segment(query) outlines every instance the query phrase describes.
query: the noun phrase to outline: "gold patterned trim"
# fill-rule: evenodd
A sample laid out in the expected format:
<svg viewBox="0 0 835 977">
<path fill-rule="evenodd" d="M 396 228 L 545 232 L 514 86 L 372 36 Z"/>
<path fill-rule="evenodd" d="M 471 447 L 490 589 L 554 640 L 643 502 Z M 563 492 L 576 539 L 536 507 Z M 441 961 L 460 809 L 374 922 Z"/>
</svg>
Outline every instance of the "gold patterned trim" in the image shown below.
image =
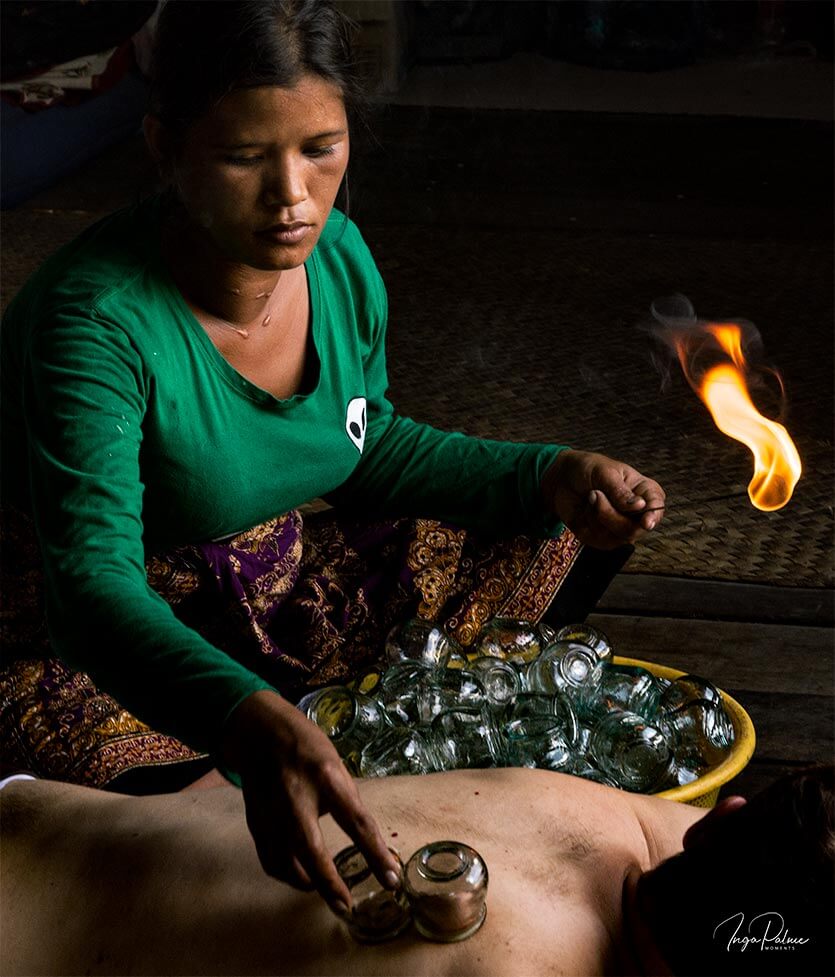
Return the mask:
<svg viewBox="0 0 835 977">
<path fill-rule="evenodd" d="M 518 579 L 517 586 L 496 615 L 538 622 L 546 612 L 568 575 L 582 550 L 583 544 L 567 528 L 559 537 L 542 542 L 526 573 Z"/>
<path fill-rule="evenodd" d="M 408 552 L 408 567 L 413 572 L 415 588 L 419 598 L 416 613 L 430 620 L 440 620 L 464 648 L 469 647 L 484 624 L 496 615 L 539 622 L 567 577 L 582 549 L 580 541 L 567 529 L 557 538 L 537 542 L 524 535 L 470 546 L 466 531 L 445 526 L 434 520 L 418 519 L 415 523 L 415 535 Z"/>
<path fill-rule="evenodd" d="M 154 731 L 96 688 L 86 674 L 71 671 L 56 659 L 30 660 L 13 662 L 0 672 L 0 733 L 4 747 L 4 763 L 31 770 L 41 776 L 101 788 L 117 777 L 137 767 L 165 765 L 204 758 L 205 754 L 197 753 L 175 738 Z"/>
</svg>

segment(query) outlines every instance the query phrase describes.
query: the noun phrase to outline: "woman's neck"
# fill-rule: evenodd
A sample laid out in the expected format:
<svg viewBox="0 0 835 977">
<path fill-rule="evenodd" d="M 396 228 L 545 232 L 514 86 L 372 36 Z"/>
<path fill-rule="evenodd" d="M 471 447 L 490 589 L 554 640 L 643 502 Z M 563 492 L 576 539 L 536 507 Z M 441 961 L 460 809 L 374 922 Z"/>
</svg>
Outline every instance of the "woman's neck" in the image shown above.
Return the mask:
<svg viewBox="0 0 835 977">
<path fill-rule="evenodd" d="M 231 260 L 222 255 L 200 230 L 186 222 L 175 218 L 168 222 L 163 231 L 163 257 L 176 284 L 190 305 L 233 327 L 246 330 L 256 323 L 261 323 L 271 308 L 271 298 L 282 276 L 282 271 L 256 269 Z"/>
</svg>

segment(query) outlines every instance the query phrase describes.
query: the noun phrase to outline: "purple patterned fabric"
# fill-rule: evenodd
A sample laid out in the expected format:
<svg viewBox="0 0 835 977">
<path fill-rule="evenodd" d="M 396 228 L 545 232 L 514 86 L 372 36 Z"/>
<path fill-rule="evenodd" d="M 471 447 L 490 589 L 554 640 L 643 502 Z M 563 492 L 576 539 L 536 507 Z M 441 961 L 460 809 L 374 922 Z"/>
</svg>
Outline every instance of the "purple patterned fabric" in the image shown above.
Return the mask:
<svg viewBox="0 0 835 977">
<path fill-rule="evenodd" d="M 296 510 L 231 539 L 189 546 L 149 561 L 149 582 L 171 605 L 183 621 L 267 679 L 288 696 L 300 695 L 308 685 L 347 679 L 350 673 L 379 655 L 387 629 L 414 604 L 408 560 L 411 521 L 345 522 L 326 512 L 306 519 Z"/>
</svg>

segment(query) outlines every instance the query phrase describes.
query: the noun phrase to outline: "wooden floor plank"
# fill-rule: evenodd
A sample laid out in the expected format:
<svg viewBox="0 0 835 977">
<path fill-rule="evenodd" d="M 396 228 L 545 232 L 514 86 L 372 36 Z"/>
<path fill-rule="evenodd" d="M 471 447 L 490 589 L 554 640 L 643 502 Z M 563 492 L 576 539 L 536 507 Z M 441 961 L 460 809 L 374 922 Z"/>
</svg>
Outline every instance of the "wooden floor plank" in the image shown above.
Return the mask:
<svg viewBox="0 0 835 977">
<path fill-rule="evenodd" d="M 605 613 L 630 613 L 648 616 L 686 617 L 757 622 L 769 622 L 818 626 L 831 626 L 835 621 L 835 591 L 827 588 L 795 588 L 635 573 L 620 573 L 615 577 L 598 604 L 598 610 Z"/>
<path fill-rule="evenodd" d="M 784 693 L 765 693 L 729 687 L 728 692 L 746 709 L 755 727 L 757 741 L 754 760 L 796 764 L 832 763 L 835 746 L 833 739 L 833 724 L 835 713 L 832 696 L 809 696 Z"/>
<path fill-rule="evenodd" d="M 768 693 L 788 693 L 827 696 L 833 695 L 833 632 L 830 628 L 738 622 L 722 622 L 661 617 L 656 618 L 596 613 L 587 620 L 608 635 L 618 655 L 648 660 L 705 676 L 719 686 L 728 689 L 732 687 Z"/>
</svg>

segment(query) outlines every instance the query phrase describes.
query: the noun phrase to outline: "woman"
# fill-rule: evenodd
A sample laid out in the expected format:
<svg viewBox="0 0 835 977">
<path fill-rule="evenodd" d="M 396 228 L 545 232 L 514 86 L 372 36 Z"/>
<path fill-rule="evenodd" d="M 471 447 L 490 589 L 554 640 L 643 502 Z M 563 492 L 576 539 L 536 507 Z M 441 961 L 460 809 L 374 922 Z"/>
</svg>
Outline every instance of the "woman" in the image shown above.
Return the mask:
<svg viewBox="0 0 835 977">
<path fill-rule="evenodd" d="M 291 694 L 303 684 L 345 678 L 408 603 L 405 591 L 421 589 L 420 611 L 432 604 L 439 575 L 390 572 L 405 522 L 377 541 L 370 518 L 427 516 L 474 530 L 502 526 L 505 533 L 559 538 L 563 522 L 584 542 L 604 549 L 632 541 L 657 524 L 664 492 L 633 469 L 603 456 L 551 446 L 497 443 L 440 432 L 396 415 L 386 398 L 384 287 L 358 231 L 334 206 L 349 161 L 349 118 L 355 94 L 346 24 L 327 3 L 260 2 L 238 3 L 169 2 L 160 17 L 152 107 L 145 124 L 147 142 L 169 187 L 168 193 L 97 224 L 47 263 L 14 301 L 3 326 L 6 500 L 32 514 L 43 559 L 51 646 L 145 720 L 218 758 L 241 778 L 250 828 L 266 871 L 302 886 L 313 885 L 333 903 L 347 897 L 323 844 L 318 818 L 327 811 L 362 846 L 382 879 L 393 866 L 378 829 L 331 745 L 277 690 Z M 311 536 L 297 507 L 323 495 L 336 509 Z M 432 535 L 461 544 L 464 533 L 431 523 L 421 545 Z M 349 601 L 333 582 L 340 574 L 360 596 Z M 312 553 L 322 557 L 319 573 L 307 573 Z"/>
</svg>

